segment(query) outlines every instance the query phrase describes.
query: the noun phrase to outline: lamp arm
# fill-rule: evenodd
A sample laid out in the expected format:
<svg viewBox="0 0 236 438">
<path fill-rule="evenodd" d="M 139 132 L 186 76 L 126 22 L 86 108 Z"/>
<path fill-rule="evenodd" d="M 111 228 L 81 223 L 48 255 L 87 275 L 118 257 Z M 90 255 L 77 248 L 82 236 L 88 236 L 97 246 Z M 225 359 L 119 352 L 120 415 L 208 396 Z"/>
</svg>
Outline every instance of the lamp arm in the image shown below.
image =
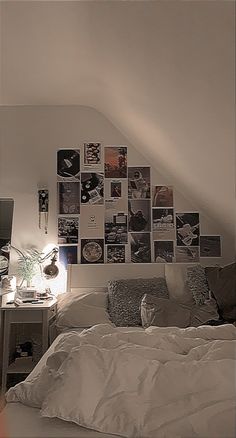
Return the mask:
<svg viewBox="0 0 236 438">
<path fill-rule="evenodd" d="M 57 252 L 58 254 L 58 250 L 57 248 L 53 248 L 50 252 L 43 257 L 40 258 L 39 262 L 42 263 L 46 260 L 52 256 L 56 256 Z"/>
</svg>

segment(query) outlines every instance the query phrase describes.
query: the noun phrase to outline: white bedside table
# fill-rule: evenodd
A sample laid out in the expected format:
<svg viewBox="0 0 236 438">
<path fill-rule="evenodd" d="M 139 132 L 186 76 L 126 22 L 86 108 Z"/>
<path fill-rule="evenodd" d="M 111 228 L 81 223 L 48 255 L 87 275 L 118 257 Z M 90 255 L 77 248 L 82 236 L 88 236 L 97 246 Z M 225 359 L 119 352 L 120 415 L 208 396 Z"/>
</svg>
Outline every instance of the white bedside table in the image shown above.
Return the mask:
<svg viewBox="0 0 236 438">
<path fill-rule="evenodd" d="M 41 330 L 42 336 L 42 354 L 44 354 L 48 348 L 49 344 L 49 326 L 56 314 L 57 301 L 55 297 L 51 300 L 45 300 L 43 304 L 26 304 L 18 306 L 14 304 L 7 304 L 7 295 L 2 297 L 2 303 L 0 309 L 1 313 L 2 339 L 2 386 L 3 395 L 6 392 L 7 374 L 21 374 L 19 373 L 29 374 L 37 363 L 33 361 L 26 366 L 16 365 L 14 362 L 9 365 L 9 354 L 10 350 L 9 348 L 10 340 L 11 324 L 28 323 L 36 323 L 41 324 L 42 328 Z"/>
</svg>

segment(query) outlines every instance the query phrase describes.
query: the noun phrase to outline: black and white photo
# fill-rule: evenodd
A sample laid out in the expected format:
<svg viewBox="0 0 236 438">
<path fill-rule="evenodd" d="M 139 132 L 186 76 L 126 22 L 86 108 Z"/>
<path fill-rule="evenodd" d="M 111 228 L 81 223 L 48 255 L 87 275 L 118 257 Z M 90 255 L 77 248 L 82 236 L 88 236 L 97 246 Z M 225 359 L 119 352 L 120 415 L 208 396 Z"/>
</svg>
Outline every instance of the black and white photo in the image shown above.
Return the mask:
<svg viewBox="0 0 236 438">
<path fill-rule="evenodd" d="M 158 185 L 153 187 L 152 194 L 152 203 L 153 207 L 168 207 L 170 208 L 174 206 L 173 201 L 174 203 L 173 196 L 173 188 L 172 186 Z"/>
<path fill-rule="evenodd" d="M 150 231 L 151 230 L 150 217 L 150 200 L 141 199 L 139 200 L 129 200 L 128 203 L 128 219 L 129 231 L 136 232 L 146 231 Z"/>
<path fill-rule="evenodd" d="M 80 178 L 80 150 L 78 149 L 61 149 L 57 151 L 57 175 L 58 181 L 78 181 Z"/>
<path fill-rule="evenodd" d="M 154 241 L 154 258 L 156 263 L 172 263 L 174 260 L 174 242 L 172 241 Z"/>
<path fill-rule="evenodd" d="M 84 264 L 95 264 L 104 263 L 104 240 L 102 239 L 81 239 L 81 263 Z"/>
<path fill-rule="evenodd" d="M 199 246 L 199 236 L 200 232 L 199 227 L 199 213 L 197 212 L 187 212 L 185 213 L 176 213 L 176 224 L 177 242 L 177 246 Z"/>
<path fill-rule="evenodd" d="M 150 169 L 149 165 L 144 167 L 128 167 L 128 197 L 131 199 L 138 199 L 142 198 L 146 199 L 150 199 Z"/>
<path fill-rule="evenodd" d="M 102 153 L 101 147 L 101 143 L 84 143 L 84 167 L 90 168 L 94 168 L 93 169 L 101 166 L 101 151 Z"/>
<path fill-rule="evenodd" d="M 201 235 L 200 238 L 200 257 L 221 257 L 221 236 L 217 236 Z"/>
<path fill-rule="evenodd" d="M 81 204 L 91 204 L 95 205 L 95 204 L 99 205 L 104 203 L 104 174 L 102 173 L 98 173 L 82 172 L 81 175 Z"/>
<path fill-rule="evenodd" d="M 59 182 L 58 185 L 58 213 L 61 214 L 79 214 L 80 212 L 80 183 L 78 182 Z"/>
<path fill-rule="evenodd" d="M 107 263 L 125 263 L 125 245 L 107 245 L 106 247 Z"/>
<path fill-rule="evenodd" d="M 73 245 L 70 245 L 66 246 L 59 246 L 59 260 L 62 265 L 66 268 L 68 264 L 77 264 L 78 262 L 77 253 L 77 249 L 78 247 Z"/>
<path fill-rule="evenodd" d="M 111 197 L 114 198 L 121 198 L 122 194 L 122 186 L 121 181 L 112 181 L 111 184 Z"/>
<path fill-rule="evenodd" d="M 198 263 L 199 261 L 199 247 L 190 246 L 190 247 L 185 246 L 183 247 L 176 247 L 175 250 L 175 258 L 177 263 Z"/>
<path fill-rule="evenodd" d="M 78 243 L 79 218 L 77 217 L 69 217 L 65 216 L 67 217 L 58 217 L 58 243 L 61 244 L 74 244 Z"/>
<path fill-rule="evenodd" d="M 134 263 L 151 263 L 151 250 L 150 233 L 130 233 L 131 256 L 131 262 Z"/>
<path fill-rule="evenodd" d="M 128 215 L 123 212 L 117 212 L 113 210 L 105 210 L 105 243 L 108 244 L 125 244 L 128 242 L 127 223 L 127 216 Z"/>
<path fill-rule="evenodd" d="M 127 146 L 108 146 L 106 147 L 105 148 L 105 178 L 127 178 Z"/>
<path fill-rule="evenodd" d="M 173 208 L 166 209 L 160 208 L 153 208 L 152 211 L 152 223 L 153 239 L 156 240 L 173 240 L 175 239 L 174 216 L 174 212 Z"/>
</svg>

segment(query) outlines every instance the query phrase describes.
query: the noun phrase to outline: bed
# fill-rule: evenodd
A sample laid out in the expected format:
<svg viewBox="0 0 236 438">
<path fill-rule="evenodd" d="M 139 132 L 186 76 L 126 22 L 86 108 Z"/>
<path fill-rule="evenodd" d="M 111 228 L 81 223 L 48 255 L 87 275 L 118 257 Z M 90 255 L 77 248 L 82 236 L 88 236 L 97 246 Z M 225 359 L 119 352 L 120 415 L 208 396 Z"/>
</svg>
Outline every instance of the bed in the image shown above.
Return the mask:
<svg viewBox="0 0 236 438">
<path fill-rule="evenodd" d="M 51 413 L 45 408 L 46 417 L 41 417 L 39 408 L 27 406 L 18 402 L 8 403 L 0 415 L 2 431 L 5 427 L 5 437 L 12 438 L 70 437 L 107 438 L 114 436 L 172 438 L 181 437 L 218 438 L 235 437 L 236 430 L 235 369 L 235 351 L 236 328 L 230 324 L 215 327 L 203 325 L 199 327 L 182 328 L 170 327 L 150 327 L 145 330 L 141 327 L 116 327 L 105 323 L 96 325 L 89 329 L 71 327 L 59 334 L 49 349 L 28 377 L 28 382 L 33 382 L 46 365 L 53 352 L 61 354 L 61 345 L 67 346 L 72 368 L 66 374 L 70 377 L 65 388 L 60 384 L 51 395 Z M 130 265 L 94 266 L 70 265 L 68 272 L 68 294 L 79 293 L 86 288 L 89 292 L 94 286 L 104 294 L 109 280 L 130 279 L 138 279 L 165 276 L 165 265 Z M 70 403 L 76 404 L 76 397 L 80 398 L 80 404 L 83 408 L 79 415 L 70 407 L 71 417 L 61 412 L 54 413 L 64 404 L 64 412 Z M 77 377 L 76 373 L 79 368 L 78 375 L 83 376 L 84 385 L 80 387 L 79 392 L 74 392 L 73 383 Z M 97 397 L 99 401 L 93 411 L 93 422 L 85 404 L 91 404 Z M 94 395 L 88 399 L 85 391 L 89 392 L 91 382 L 96 390 Z M 197 394 L 191 392 L 190 384 L 200 388 Z M 169 393 L 169 386 L 176 386 L 175 396 Z M 102 426 L 107 411 L 110 420 Z M 127 393 L 124 400 L 120 384 Z M 100 396 L 107 388 L 106 400 Z M 160 421 L 157 430 L 156 425 L 157 411 Z M 125 400 L 126 405 L 121 412 L 120 407 Z M 145 387 L 154 389 L 147 394 Z M 118 393 L 119 405 L 115 402 Z M 99 403 L 104 406 L 99 411 Z M 61 396 L 61 401 L 54 406 Z M 147 405 L 153 409 L 146 410 Z M 67 355 L 64 364 L 69 360 Z M 90 376 L 86 371 L 90 368 Z M 110 371 L 109 384 L 107 379 Z M 77 417 L 83 418 L 82 423 Z"/>
</svg>

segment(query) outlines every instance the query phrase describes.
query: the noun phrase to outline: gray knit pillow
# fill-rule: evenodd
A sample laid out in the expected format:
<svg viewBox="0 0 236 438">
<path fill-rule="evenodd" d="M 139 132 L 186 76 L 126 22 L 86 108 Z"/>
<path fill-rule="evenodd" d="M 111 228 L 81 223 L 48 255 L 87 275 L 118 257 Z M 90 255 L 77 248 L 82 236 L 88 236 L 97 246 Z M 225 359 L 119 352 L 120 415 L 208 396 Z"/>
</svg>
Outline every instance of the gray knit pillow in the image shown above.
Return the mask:
<svg viewBox="0 0 236 438">
<path fill-rule="evenodd" d="M 197 266 L 191 266 L 187 268 L 187 284 L 189 288 L 193 295 L 193 297 L 197 305 L 202 305 L 206 302 L 205 301 L 209 299 L 210 295 L 209 294 L 209 289 L 206 275 L 204 267 L 200 265 L 195 265 Z"/>
<path fill-rule="evenodd" d="M 168 290 L 165 278 L 160 277 L 155 279 L 155 278 L 119 280 L 113 280 L 108 282 L 108 311 L 112 322 L 117 326 L 138 326 L 142 324 L 140 310 L 141 301 L 144 294 L 149 294 L 161 298 L 169 298 Z"/>
</svg>

